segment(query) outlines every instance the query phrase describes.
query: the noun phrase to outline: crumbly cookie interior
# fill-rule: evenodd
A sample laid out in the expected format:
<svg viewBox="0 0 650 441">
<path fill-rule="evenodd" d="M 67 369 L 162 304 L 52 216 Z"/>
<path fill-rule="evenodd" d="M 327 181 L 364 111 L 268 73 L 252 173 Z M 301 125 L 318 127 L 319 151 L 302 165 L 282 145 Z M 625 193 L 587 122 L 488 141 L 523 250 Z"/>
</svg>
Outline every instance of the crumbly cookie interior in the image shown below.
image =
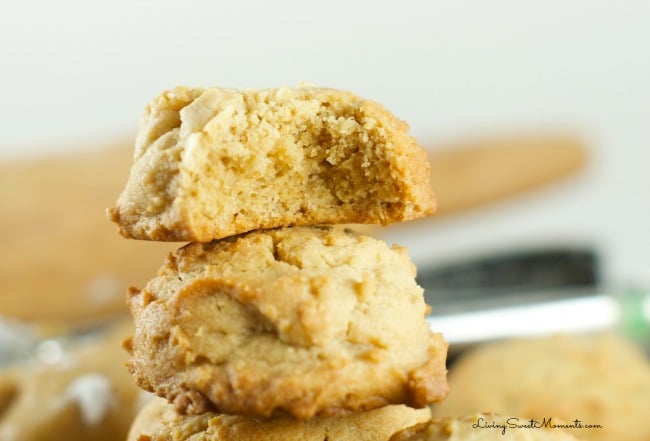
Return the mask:
<svg viewBox="0 0 650 441">
<path fill-rule="evenodd" d="M 139 185 L 146 187 L 144 194 L 156 195 L 146 201 L 146 212 L 152 216 L 173 209 L 174 200 L 192 201 L 183 209 L 194 217 L 190 222 L 195 225 L 208 225 L 207 231 L 226 224 L 265 225 L 272 219 L 301 218 L 303 223 L 317 218 L 319 212 L 335 208 L 341 218 L 351 219 L 370 216 L 388 222 L 392 211 L 404 211 L 404 193 L 389 155 L 408 154 L 386 146 L 390 141 L 382 116 L 387 112 L 376 104 L 339 91 L 283 88 L 279 89 L 239 91 L 224 89 L 182 89 L 159 98 L 149 125 L 144 121 L 136 150 L 136 158 L 146 156 L 142 164 L 157 164 L 154 168 L 143 166 Z M 395 120 L 391 124 L 405 124 Z"/>
</svg>

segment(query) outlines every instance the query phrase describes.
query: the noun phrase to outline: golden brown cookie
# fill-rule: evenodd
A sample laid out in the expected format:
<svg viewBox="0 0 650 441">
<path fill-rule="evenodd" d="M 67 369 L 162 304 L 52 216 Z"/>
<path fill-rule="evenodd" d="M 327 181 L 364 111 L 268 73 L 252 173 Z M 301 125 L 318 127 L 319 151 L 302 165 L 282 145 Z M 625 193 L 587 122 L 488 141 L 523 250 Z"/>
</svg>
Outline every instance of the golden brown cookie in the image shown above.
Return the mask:
<svg viewBox="0 0 650 441">
<path fill-rule="evenodd" d="M 409 127 L 379 104 L 343 91 L 311 87 L 256 90 L 207 89 L 178 87 L 159 96 L 146 109 L 137 139 L 133 166 L 126 187 L 109 215 L 125 237 L 163 241 L 194 241 L 205 242 L 257 229 L 297 225 L 352 223 L 386 224 L 422 217 L 433 212 L 434 202 L 426 153 L 407 133 Z"/>
<path fill-rule="evenodd" d="M 133 290 L 128 301 L 135 319 L 136 331 L 131 344 L 132 357 L 128 365 L 140 386 L 172 401 L 180 412 L 198 413 L 210 410 L 231 414 L 268 415 L 286 412 L 304 420 L 312 416 L 371 409 L 391 404 L 405 404 L 419 408 L 444 397 L 447 392 L 445 360 L 447 347 L 440 334 L 432 334 L 425 319 L 426 308 L 421 289 L 414 281 L 415 269 L 402 246 L 390 248 L 382 241 L 335 228 L 294 227 L 254 232 L 205 244 L 193 243 L 180 249 L 175 256 L 170 256 L 155 278 L 141 291 Z"/>
<path fill-rule="evenodd" d="M 391 437 L 389 441 L 578 441 L 570 431 L 579 429 L 569 427 L 571 423 L 564 423 L 552 418 L 537 421 L 523 418 L 504 416 L 495 414 L 484 413 L 455 418 L 433 418 L 427 422 L 421 423 L 401 431 Z"/>
<path fill-rule="evenodd" d="M 429 408 L 414 409 L 401 405 L 392 405 L 369 411 L 342 416 L 318 417 L 303 421 L 285 417 L 269 418 L 218 414 L 210 412 L 199 415 L 181 415 L 162 399 L 158 398 L 143 409 L 134 422 L 127 441 L 311 441 L 387 441 L 392 434 L 403 428 L 428 420 L 430 416 Z"/>
<path fill-rule="evenodd" d="M 434 416 L 453 416 L 488 410 L 502 414 L 541 419 L 552 415 L 568 422 L 579 420 L 581 424 L 602 425 L 600 429 L 582 430 L 575 435 L 586 440 L 612 440 L 645 441 L 650 440 L 650 427 L 647 423 L 650 413 L 650 363 L 641 351 L 625 340 L 611 336 L 553 336 L 555 337 L 516 340 L 487 344 L 468 354 L 454 364 L 449 377 L 451 392 L 445 401 L 433 407 Z"/>
<path fill-rule="evenodd" d="M 132 421 L 140 409 L 147 394 L 136 387 L 124 365 L 127 356 L 121 345 L 123 339 L 132 332 L 133 326 L 130 319 L 109 328 L 106 335 L 91 338 L 68 348 L 62 347 L 53 341 L 42 343 L 39 349 L 40 360 L 34 360 L 5 368 L 0 373 L 0 441 L 111 441 L 125 439 Z"/>
</svg>

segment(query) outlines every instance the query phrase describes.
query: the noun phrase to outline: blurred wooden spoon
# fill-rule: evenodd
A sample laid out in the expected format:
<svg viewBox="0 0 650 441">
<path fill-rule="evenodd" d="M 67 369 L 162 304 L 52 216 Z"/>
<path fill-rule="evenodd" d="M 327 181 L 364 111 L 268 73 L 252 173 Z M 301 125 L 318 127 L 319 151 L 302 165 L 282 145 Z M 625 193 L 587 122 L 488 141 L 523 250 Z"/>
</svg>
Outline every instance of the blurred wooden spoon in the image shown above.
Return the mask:
<svg viewBox="0 0 650 441">
<path fill-rule="evenodd" d="M 123 239 L 106 217 L 105 208 L 113 205 L 127 178 L 132 161 L 132 140 L 118 140 L 90 150 L 34 159 L 12 160 L 0 165 L 0 266 L 0 315 L 28 320 L 89 322 L 125 311 L 125 293 L 129 285 L 141 285 L 153 276 L 162 263 L 168 251 L 178 248 L 180 244 L 147 243 Z"/>
<path fill-rule="evenodd" d="M 12 161 L 0 165 L 0 244 L 2 256 L 0 260 L 0 315 L 29 320 L 46 320 L 91 321 L 125 311 L 124 297 L 128 285 L 141 286 L 153 276 L 168 252 L 182 246 L 177 243 L 144 242 L 124 239 L 116 231 L 116 227 L 106 219 L 105 208 L 112 206 L 124 186 L 132 161 L 132 141 L 118 140 L 91 151 L 32 160 Z M 464 142 L 449 148 L 431 150 L 432 181 L 439 203 L 438 215 L 451 214 L 491 202 L 553 181 L 578 169 L 585 160 L 585 150 L 574 138 L 536 135 Z"/>
<path fill-rule="evenodd" d="M 545 134 L 508 136 L 460 141 L 454 144 L 434 146 L 429 155 L 432 185 L 438 201 L 436 216 L 452 214 L 483 205 L 544 186 L 576 172 L 585 164 L 587 155 L 583 142 L 575 137 Z"/>
</svg>

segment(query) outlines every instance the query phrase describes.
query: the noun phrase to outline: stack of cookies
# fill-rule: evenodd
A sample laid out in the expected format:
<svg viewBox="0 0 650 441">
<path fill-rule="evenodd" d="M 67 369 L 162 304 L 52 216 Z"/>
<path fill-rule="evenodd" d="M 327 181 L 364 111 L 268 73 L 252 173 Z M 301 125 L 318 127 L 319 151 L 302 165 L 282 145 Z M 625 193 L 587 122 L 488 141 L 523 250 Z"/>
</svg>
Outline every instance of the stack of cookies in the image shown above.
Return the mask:
<svg viewBox="0 0 650 441">
<path fill-rule="evenodd" d="M 110 216 L 125 237 L 149 240 L 191 242 L 171 256 L 144 289 L 131 289 L 127 300 L 135 320 L 135 334 L 125 345 L 132 355 L 128 367 L 140 387 L 159 396 L 141 414 L 132 427 L 130 440 L 330 439 L 381 440 L 406 427 L 431 418 L 427 405 L 440 400 L 448 393 L 445 365 L 447 346 L 441 335 L 430 332 L 422 290 L 415 282 L 415 268 L 404 249 L 334 225 L 357 223 L 387 224 L 428 216 L 434 209 L 426 154 L 407 133 L 408 127 L 380 105 L 343 91 L 310 87 L 251 90 L 180 88 L 165 92 L 148 106 L 141 122 L 130 177 Z"/>
</svg>

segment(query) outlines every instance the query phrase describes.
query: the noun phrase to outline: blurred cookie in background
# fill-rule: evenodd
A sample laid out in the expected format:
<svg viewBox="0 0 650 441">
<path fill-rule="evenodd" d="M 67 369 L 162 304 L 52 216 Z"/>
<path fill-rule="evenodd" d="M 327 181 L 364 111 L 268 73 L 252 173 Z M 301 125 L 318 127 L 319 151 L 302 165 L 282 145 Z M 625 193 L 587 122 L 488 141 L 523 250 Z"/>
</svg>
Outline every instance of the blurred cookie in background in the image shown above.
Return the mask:
<svg viewBox="0 0 650 441">
<path fill-rule="evenodd" d="M 565 428 L 566 424 L 552 418 L 545 421 L 532 421 L 528 419 L 485 413 L 478 413 L 458 418 L 432 418 L 429 422 L 421 423 L 401 431 L 391 437 L 389 441 L 578 441 L 578 438 L 567 432 Z"/>
<path fill-rule="evenodd" d="M 434 416 L 441 417 L 455 416 L 487 411 L 527 418 L 543 419 L 554 416 L 564 421 L 603 426 L 602 428 L 583 429 L 579 433 L 580 438 L 599 441 L 610 440 L 647 441 L 650 437 L 650 427 L 646 424 L 650 414 L 650 364 L 641 350 L 631 343 L 616 335 L 590 335 L 578 336 L 560 335 L 549 337 L 502 341 L 480 346 L 464 355 L 451 367 L 449 378 L 451 391 L 446 400 L 432 407 Z"/>
<path fill-rule="evenodd" d="M 131 319 L 125 319 L 110 326 L 103 334 L 80 337 L 71 347 L 54 340 L 42 341 L 33 359 L 7 366 L 0 371 L 0 440 L 5 441 L 109 441 L 125 439 L 132 420 L 140 409 L 149 399 L 149 395 L 135 386 L 124 364 L 128 355 L 121 345 L 122 341 L 134 331 Z"/>
</svg>

